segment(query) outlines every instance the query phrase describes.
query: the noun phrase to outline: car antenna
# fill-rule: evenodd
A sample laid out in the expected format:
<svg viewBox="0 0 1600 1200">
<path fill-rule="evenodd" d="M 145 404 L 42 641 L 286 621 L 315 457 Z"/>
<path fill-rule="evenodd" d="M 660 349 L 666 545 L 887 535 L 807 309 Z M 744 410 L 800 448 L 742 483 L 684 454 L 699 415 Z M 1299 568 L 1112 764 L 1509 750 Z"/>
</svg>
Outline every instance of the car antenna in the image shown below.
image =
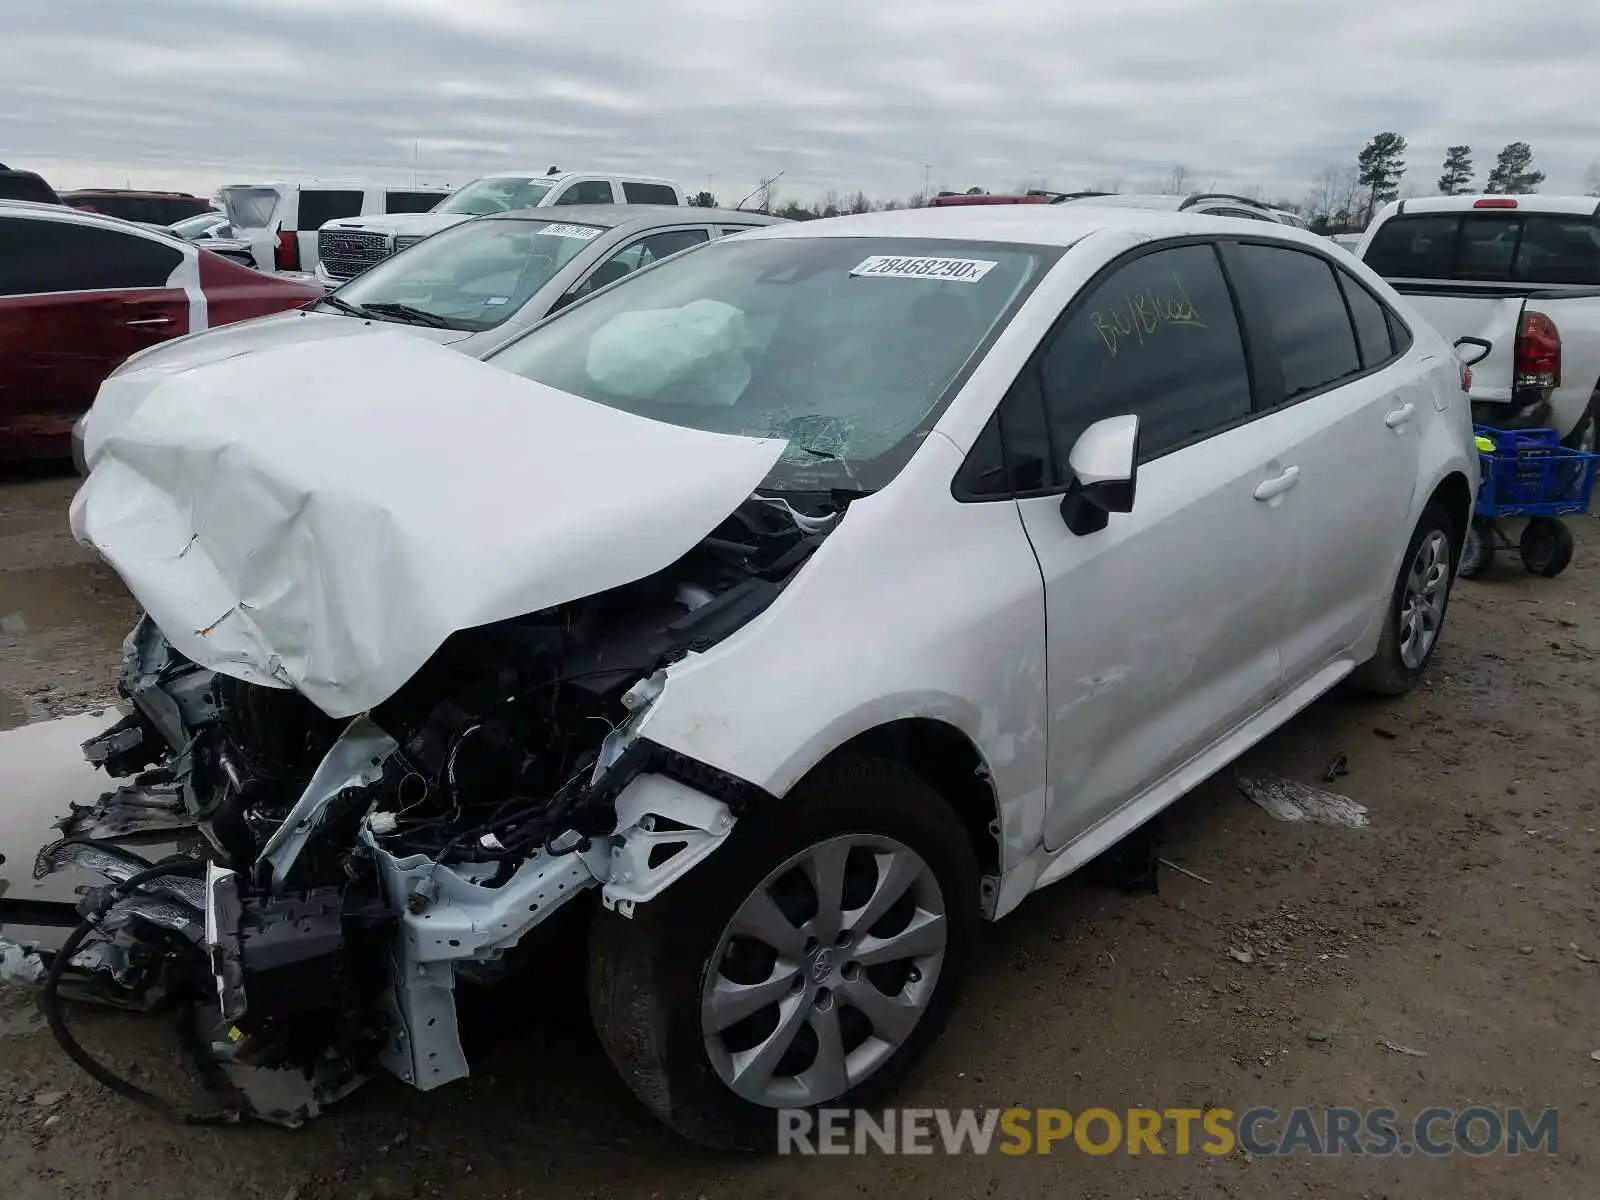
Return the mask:
<svg viewBox="0 0 1600 1200">
<path fill-rule="evenodd" d="M 735 206 L 735 211 L 743 211 L 743 204 L 759 193 L 767 189 L 780 178 L 785 172 L 781 170 L 773 176 L 762 181 Z"/>
</svg>

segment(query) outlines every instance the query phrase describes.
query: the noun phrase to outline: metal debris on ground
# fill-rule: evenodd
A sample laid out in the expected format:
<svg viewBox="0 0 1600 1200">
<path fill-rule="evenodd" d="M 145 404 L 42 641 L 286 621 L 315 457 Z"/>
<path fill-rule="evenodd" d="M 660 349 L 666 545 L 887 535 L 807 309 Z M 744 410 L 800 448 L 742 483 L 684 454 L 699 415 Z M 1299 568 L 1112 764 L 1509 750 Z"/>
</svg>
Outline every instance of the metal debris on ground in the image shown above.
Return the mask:
<svg viewBox="0 0 1600 1200">
<path fill-rule="evenodd" d="M 1392 1051 L 1403 1055 L 1420 1058 L 1427 1057 L 1427 1052 L 1421 1050 L 1400 1045 L 1384 1039 L 1379 1039 L 1379 1044 Z"/>
<path fill-rule="evenodd" d="M 1204 877 L 1165 858 L 1157 858 L 1158 863 L 1176 872 L 1208 886 L 1212 885 L 1211 881 Z"/>
<path fill-rule="evenodd" d="M 1349 759 L 1345 753 L 1340 752 L 1331 760 L 1325 769 L 1323 777 L 1325 782 L 1334 782 L 1337 778 L 1349 775 Z"/>
<path fill-rule="evenodd" d="M 0 938 L 0 979 L 21 983 L 40 983 L 47 973 L 47 965 L 36 951 L 4 938 Z"/>
<path fill-rule="evenodd" d="M 1237 779 L 1238 786 L 1245 795 L 1276 819 L 1287 822 L 1307 822 L 1356 828 L 1368 826 L 1367 808 L 1346 797 L 1281 777 L 1252 777 L 1240 775 Z"/>
</svg>

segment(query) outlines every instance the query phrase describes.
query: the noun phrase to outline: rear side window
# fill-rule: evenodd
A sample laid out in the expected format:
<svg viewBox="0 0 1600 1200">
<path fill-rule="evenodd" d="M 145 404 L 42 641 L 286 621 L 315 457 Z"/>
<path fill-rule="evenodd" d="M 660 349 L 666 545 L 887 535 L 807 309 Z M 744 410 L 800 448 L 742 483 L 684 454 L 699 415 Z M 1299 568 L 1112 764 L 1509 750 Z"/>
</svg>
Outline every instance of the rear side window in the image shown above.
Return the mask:
<svg viewBox="0 0 1600 1200">
<path fill-rule="evenodd" d="M 183 259 L 181 249 L 133 234 L 94 226 L 26 218 L 0 219 L 0 295 L 149 288 L 162 288 Z"/>
<path fill-rule="evenodd" d="M 361 215 L 363 203 L 363 192 L 356 190 L 324 190 L 302 189 L 299 195 L 297 230 L 304 232 L 316 231 L 329 220 L 352 217 Z"/>
<path fill-rule="evenodd" d="M 388 191 L 386 195 L 385 208 L 387 214 L 428 212 L 443 198 L 442 194 L 431 192 Z"/>
<path fill-rule="evenodd" d="M 1316 255 L 1284 247 L 1246 244 L 1239 247 L 1240 258 L 1262 302 L 1267 325 L 1281 362 L 1285 385 L 1282 397 L 1264 396 L 1261 403 L 1268 407 L 1324 387 L 1362 369 L 1350 318 L 1330 263 Z"/>
<path fill-rule="evenodd" d="M 625 181 L 622 185 L 627 204 L 678 205 L 677 195 L 672 187 L 666 185 Z"/>
<path fill-rule="evenodd" d="M 588 180 L 572 184 L 553 202 L 558 205 L 581 204 L 608 204 L 613 202 L 613 194 L 611 184 L 603 180 Z"/>
<path fill-rule="evenodd" d="M 1233 301 L 1213 246 L 1189 245 L 1149 253 L 1120 268 L 1093 289 L 1079 309 L 1054 336 L 1040 361 L 1040 379 L 1058 469 L 1065 478 L 1067 456 L 1082 431 L 1103 418 L 1133 413 L 1140 418 L 1141 461 L 1146 461 L 1198 440 L 1248 416 L 1252 410 L 1250 380 Z"/>
<path fill-rule="evenodd" d="M 1387 310 L 1363 285 L 1347 272 L 1337 272 L 1356 331 L 1361 362 L 1364 369 L 1370 369 L 1391 359 L 1395 354 Z"/>
</svg>

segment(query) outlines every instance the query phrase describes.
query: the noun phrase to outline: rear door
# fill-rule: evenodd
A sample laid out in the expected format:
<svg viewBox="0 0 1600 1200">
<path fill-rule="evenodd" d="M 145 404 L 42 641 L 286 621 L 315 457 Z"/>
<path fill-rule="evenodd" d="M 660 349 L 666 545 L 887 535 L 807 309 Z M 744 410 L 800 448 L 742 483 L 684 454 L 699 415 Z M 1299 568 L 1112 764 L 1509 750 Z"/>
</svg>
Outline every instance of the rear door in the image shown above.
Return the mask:
<svg viewBox="0 0 1600 1200">
<path fill-rule="evenodd" d="M 1435 396 L 1425 377 L 1433 357 L 1405 356 L 1412 342 L 1401 323 L 1354 276 L 1320 253 L 1285 245 L 1245 242 L 1227 247 L 1228 260 L 1245 305 L 1249 335 L 1277 368 L 1262 380 L 1262 403 L 1274 412 L 1285 439 L 1285 459 L 1296 468 L 1297 528 L 1291 555 L 1292 581 L 1282 653 L 1284 684 L 1289 690 L 1336 660 L 1360 638 L 1378 614 L 1375 597 L 1388 597 L 1393 573 L 1410 530 L 1403 528 L 1418 480 L 1422 424 L 1434 417 Z"/>
<path fill-rule="evenodd" d="M 150 345 L 190 331 L 191 297 L 182 282 L 186 268 L 192 269 L 194 252 L 169 242 L 106 227 L 25 217 L 0 218 L 0 439 L 66 439 L 75 418 L 88 408 L 105 376 L 131 354 Z"/>
</svg>

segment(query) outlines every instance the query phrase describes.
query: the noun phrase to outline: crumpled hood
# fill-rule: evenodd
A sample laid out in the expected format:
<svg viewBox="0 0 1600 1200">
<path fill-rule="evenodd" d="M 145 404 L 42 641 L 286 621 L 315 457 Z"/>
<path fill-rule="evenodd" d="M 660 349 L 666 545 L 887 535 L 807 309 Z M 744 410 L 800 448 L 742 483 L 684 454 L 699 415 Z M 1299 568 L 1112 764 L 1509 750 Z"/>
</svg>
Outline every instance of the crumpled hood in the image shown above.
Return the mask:
<svg viewBox="0 0 1600 1200">
<path fill-rule="evenodd" d="M 70 511 L 74 535 L 103 554 L 175 647 L 202 665 L 250 682 L 298 689 L 327 714 L 340 718 L 368 710 L 396 692 L 453 632 L 519 616 L 626 584 L 665 567 L 690 550 L 748 497 L 780 457 L 785 442 L 700 432 L 633 416 L 536 383 L 401 332 L 280 346 L 165 375 L 121 425 L 107 435 Z"/>
<path fill-rule="evenodd" d="M 402 236 L 426 236 L 470 219 L 470 214 L 438 213 L 420 213 L 392 214 L 344 218 L 328 221 L 320 228 L 325 229 L 355 229 L 396 234 Z"/>
<path fill-rule="evenodd" d="M 470 331 L 369 322 L 325 311 L 291 310 L 216 328 L 158 344 L 126 363 L 103 382 L 84 422 L 84 449 L 87 462 L 92 465 L 106 436 L 132 413 L 154 389 L 176 374 L 205 365 L 292 343 L 302 343 L 396 331 L 447 345 L 472 337 Z"/>
</svg>

